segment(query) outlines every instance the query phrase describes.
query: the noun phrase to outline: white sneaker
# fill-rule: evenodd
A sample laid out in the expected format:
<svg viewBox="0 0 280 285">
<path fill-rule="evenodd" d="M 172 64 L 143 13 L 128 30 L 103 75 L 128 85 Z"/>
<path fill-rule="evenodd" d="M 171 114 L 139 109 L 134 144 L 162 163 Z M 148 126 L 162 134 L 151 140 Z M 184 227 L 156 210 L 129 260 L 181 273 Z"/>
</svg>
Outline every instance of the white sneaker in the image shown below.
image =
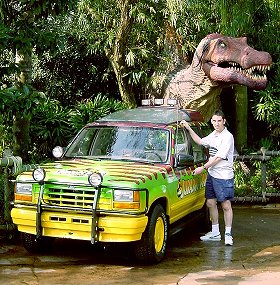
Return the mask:
<svg viewBox="0 0 280 285">
<path fill-rule="evenodd" d="M 209 232 L 203 236 L 200 237 L 200 240 L 205 241 L 219 241 L 221 240 L 221 236 L 220 233 L 216 234 L 213 233 L 213 232 Z"/>
<path fill-rule="evenodd" d="M 231 234 L 230 233 L 226 233 L 225 236 L 225 245 L 227 245 L 232 246 L 233 244 L 233 238 Z"/>
</svg>

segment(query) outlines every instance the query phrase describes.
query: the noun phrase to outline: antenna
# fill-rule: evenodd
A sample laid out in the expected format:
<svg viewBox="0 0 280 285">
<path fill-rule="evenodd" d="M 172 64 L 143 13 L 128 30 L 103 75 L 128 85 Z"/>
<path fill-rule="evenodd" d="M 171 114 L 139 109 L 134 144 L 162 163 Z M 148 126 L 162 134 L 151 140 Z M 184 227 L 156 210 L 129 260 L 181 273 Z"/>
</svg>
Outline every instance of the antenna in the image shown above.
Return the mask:
<svg viewBox="0 0 280 285">
<path fill-rule="evenodd" d="M 176 159 L 178 151 L 177 146 L 178 135 L 179 123 L 179 105 L 176 99 L 170 99 L 174 105 L 173 106 L 175 105 L 176 107 L 176 123 L 175 138 L 175 147 L 174 145 L 175 149 L 175 165 L 176 167 L 177 163 Z"/>
</svg>

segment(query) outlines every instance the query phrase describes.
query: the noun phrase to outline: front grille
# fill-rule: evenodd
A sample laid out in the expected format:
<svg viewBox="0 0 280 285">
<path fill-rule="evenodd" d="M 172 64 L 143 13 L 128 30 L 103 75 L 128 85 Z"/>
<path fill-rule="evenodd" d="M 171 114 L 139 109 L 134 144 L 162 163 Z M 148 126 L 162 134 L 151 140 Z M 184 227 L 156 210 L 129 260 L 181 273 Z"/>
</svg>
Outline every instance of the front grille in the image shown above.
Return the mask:
<svg viewBox="0 0 280 285">
<path fill-rule="evenodd" d="M 87 209 L 91 209 L 93 205 L 94 201 L 97 197 L 97 190 L 92 187 L 83 188 L 76 186 L 70 186 L 67 188 L 56 188 L 53 186 L 47 187 L 47 184 L 44 193 L 44 197 L 43 202 L 49 205 L 64 207 L 73 207 Z"/>
</svg>

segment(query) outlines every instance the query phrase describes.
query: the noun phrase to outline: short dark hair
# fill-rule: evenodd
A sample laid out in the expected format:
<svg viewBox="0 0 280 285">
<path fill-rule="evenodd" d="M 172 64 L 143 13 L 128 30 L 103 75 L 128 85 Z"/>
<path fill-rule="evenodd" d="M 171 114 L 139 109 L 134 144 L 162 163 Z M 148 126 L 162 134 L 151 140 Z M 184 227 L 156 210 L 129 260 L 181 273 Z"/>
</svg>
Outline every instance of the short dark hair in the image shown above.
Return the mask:
<svg viewBox="0 0 280 285">
<path fill-rule="evenodd" d="M 213 114 L 212 116 L 216 115 L 217 116 L 221 116 L 224 120 L 225 118 L 225 116 L 222 110 L 216 110 Z"/>
</svg>

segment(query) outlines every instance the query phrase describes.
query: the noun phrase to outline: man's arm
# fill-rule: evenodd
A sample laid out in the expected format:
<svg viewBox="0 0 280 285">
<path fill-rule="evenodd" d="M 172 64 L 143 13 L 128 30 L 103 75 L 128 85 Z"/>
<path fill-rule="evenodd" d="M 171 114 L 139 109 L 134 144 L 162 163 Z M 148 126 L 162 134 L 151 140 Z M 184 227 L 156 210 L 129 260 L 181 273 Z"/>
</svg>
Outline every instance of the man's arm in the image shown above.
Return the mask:
<svg viewBox="0 0 280 285">
<path fill-rule="evenodd" d="M 207 161 L 204 165 L 204 168 L 207 169 L 210 167 L 214 166 L 215 165 L 219 162 L 223 160 L 223 158 L 216 156 L 212 157 L 210 157 L 208 161 L 208 163 Z"/>
<path fill-rule="evenodd" d="M 183 120 L 179 123 L 182 125 L 187 129 L 190 135 L 195 142 L 200 145 L 202 144 L 201 142 L 201 138 L 196 134 L 185 120 Z"/>
<path fill-rule="evenodd" d="M 219 161 L 223 160 L 224 159 L 218 156 L 213 156 L 215 157 L 210 157 L 208 161 L 202 166 L 195 169 L 193 174 L 196 175 L 200 174 L 204 169 L 207 169 L 212 166 L 216 165 Z M 179 123 L 182 125 L 188 130 L 192 138 L 197 144 L 201 145 L 202 143 L 202 141 L 200 137 L 196 134 L 185 120 L 183 120 Z"/>
<path fill-rule="evenodd" d="M 210 157 L 208 161 L 202 166 L 196 168 L 193 173 L 194 175 L 198 175 L 199 174 L 205 169 L 207 170 L 210 167 L 216 165 L 219 161 L 224 160 L 220 157 L 216 156 L 212 157 Z"/>
</svg>

